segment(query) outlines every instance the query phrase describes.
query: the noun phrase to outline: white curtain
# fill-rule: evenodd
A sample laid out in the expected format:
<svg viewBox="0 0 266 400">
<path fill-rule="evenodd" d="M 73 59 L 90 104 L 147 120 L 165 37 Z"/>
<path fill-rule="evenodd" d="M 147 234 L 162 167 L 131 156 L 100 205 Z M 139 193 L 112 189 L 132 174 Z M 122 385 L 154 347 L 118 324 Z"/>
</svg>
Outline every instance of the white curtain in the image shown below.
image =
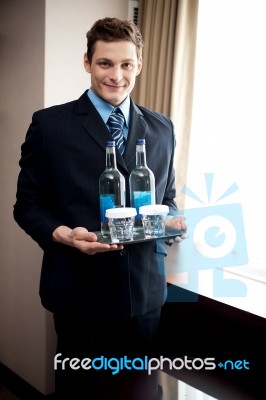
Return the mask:
<svg viewBox="0 0 266 400">
<path fill-rule="evenodd" d="M 175 160 L 176 177 L 177 199 L 177 203 L 180 210 L 184 209 L 185 205 L 185 201 L 184 196 L 181 191 L 186 181 L 188 161 L 192 110 L 196 48 L 197 20 L 198 14 L 198 0 L 179 0 L 178 5 L 177 23 L 176 27 L 174 57 L 173 74 L 170 116 L 175 124 L 177 142 Z"/>
</svg>

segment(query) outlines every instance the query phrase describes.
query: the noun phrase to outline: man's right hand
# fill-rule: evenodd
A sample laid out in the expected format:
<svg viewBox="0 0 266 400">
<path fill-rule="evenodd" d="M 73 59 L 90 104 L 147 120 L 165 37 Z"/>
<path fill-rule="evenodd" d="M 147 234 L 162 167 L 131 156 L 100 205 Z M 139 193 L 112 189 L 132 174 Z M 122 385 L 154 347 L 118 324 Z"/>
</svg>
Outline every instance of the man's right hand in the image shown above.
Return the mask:
<svg viewBox="0 0 266 400">
<path fill-rule="evenodd" d="M 66 226 L 58 226 L 53 233 L 53 240 L 60 243 L 74 247 L 78 249 L 82 252 L 91 255 L 108 251 L 121 250 L 123 249 L 123 246 L 118 244 L 105 244 L 97 242 L 97 235 L 93 232 L 89 232 L 86 228 L 82 227 L 77 227 L 73 229 Z"/>
</svg>

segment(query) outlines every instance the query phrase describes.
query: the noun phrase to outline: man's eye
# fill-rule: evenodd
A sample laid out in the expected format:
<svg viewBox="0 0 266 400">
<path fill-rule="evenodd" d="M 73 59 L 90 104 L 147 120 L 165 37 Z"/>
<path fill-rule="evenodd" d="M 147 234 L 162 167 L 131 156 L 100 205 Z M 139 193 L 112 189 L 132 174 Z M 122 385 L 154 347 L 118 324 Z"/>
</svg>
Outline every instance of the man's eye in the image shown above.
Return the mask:
<svg viewBox="0 0 266 400">
<path fill-rule="evenodd" d="M 97 64 L 103 67 L 108 67 L 111 65 L 107 62 L 106 62 L 102 61 L 104 62 L 100 62 Z"/>
<path fill-rule="evenodd" d="M 127 63 L 123 64 L 124 68 L 127 69 L 132 69 L 133 68 L 133 64 L 129 63 Z"/>
</svg>

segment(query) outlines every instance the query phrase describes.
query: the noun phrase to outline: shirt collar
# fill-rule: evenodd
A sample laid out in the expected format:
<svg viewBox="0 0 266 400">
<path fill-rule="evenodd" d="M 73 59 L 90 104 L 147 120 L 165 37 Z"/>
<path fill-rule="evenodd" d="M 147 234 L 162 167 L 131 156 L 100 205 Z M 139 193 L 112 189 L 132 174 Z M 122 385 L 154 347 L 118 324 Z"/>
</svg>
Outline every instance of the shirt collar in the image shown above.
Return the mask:
<svg viewBox="0 0 266 400">
<path fill-rule="evenodd" d="M 94 93 L 91 88 L 90 88 L 87 93 L 88 96 L 91 101 L 101 116 L 103 120 L 106 124 L 111 113 L 115 107 L 113 106 L 109 103 L 105 101 Z M 126 125 L 128 126 L 129 121 L 130 105 L 130 98 L 128 95 L 125 100 L 119 105 L 119 107 L 125 118 Z"/>
</svg>

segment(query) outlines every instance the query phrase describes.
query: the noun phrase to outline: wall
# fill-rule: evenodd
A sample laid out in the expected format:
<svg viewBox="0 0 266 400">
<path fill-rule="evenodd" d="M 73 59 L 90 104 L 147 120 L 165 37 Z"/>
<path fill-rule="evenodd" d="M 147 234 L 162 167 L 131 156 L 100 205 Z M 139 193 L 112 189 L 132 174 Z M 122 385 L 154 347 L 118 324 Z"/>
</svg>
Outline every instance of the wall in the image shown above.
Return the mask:
<svg viewBox="0 0 266 400">
<path fill-rule="evenodd" d="M 89 87 L 90 77 L 85 71 L 83 67 L 83 57 L 86 50 L 86 33 L 95 21 L 106 16 L 110 17 L 127 18 L 128 8 L 128 0 L 103 0 L 99 1 L 87 0 L 46 0 L 46 23 L 45 46 L 45 106 L 61 103 L 78 97 Z"/>
<path fill-rule="evenodd" d="M 0 118 L 1 122 L 0 141 L 0 178 L 1 184 L 0 207 L 1 212 L 0 239 L 0 362 L 42 393 L 47 395 L 53 391 L 53 356 L 55 349 L 55 336 L 53 326 L 52 315 L 41 307 L 38 291 L 42 253 L 40 249 L 16 224 L 13 219 L 13 206 L 15 199 L 17 177 L 19 170 L 20 146 L 24 139 L 33 112 L 40 108 L 79 97 L 89 85 L 89 76 L 85 74 L 83 67 L 83 55 L 86 49 L 86 32 L 95 20 L 107 16 L 127 17 L 127 0 L 103 0 L 99 2 L 87 0 L 1 0 L 0 5 Z"/>
</svg>

